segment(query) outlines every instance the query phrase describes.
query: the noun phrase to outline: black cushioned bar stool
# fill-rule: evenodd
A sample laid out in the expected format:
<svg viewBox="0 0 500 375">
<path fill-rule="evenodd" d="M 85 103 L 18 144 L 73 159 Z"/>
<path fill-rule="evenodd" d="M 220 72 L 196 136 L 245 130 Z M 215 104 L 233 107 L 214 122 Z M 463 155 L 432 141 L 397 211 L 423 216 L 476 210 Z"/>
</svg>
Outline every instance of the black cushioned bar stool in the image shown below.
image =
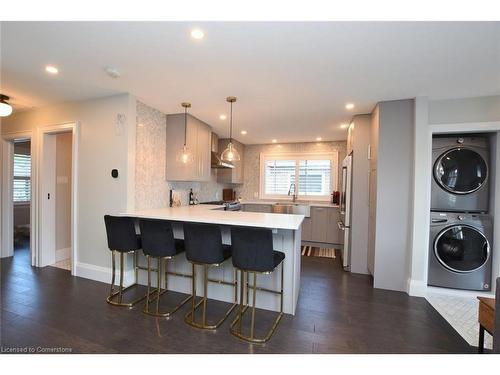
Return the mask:
<svg viewBox="0 0 500 375">
<path fill-rule="evenodd" d="M 235 336 L 241 339 L 254 343 L 264 343 L 268 341 L 274 333 L 283 315 L 283 262 L 285 258 L 285 253 L 273 250 L 273 245 L 272 230 L 268 229 L 254 228 L 232 228 L 231 232 L 232 254 L 232 258 L 233 266 L 240 271 L 240 303 L 238 315 L 231 325 L 230 332 Z M 274 293 L 280 295 L 280 311 L 268 333 L 262 338 L 255 337 L 255 324 L 256 290 Z M 281 263 L 281 282 L 280 291 L 257 287 L 257 274 L 271 274 Z M 249 335 L 242 334 L 242 323 L 243 317 L 249 306 L 248 295 L 248 273 L 253 273 L 252 298 L 253 299 L 250 331 Z M 246 305 L 244 306 L 243 301 L 244 291 L 245 285 L 247 289 L 246 294 Z"/>
<path fill-rule="evenodd" d="M 237 305 L 237 291 L 236 272 L 234 272 L 233 282 L 209 279 L 208 274 L 208 267 L 218 267 L 225 261 L 231 257 L 231 246 L 222 244 L 222 237 L 220 229 L 217 225 L 189 223 L 184 223 L 184 240 L 187 260 L 192 264 L 192 307 L 185 317 L 186 323 L 197 328 L 206 329 L 216 329 L 225 321 Z M 234 302 L 221 319 L 213 324 L 208 324 L 206 319 L 207 301 L 208 300 L 207 291 L 209 281 L 220 284 L 231 285 L 234 289 Z M 203 283 L 204 293 L 202 299 L 196 304 L 196 265 L 201 265 L 204 269 L 204 278 Z M 202 322 L 195 322 L 195 312 L 202 304 Z"/>
<path fill-rule="evenodd" d="M 142 244 L 142 249 L 147 259 L 147 263 L 148 285 L 146 303 L 143 312 L 150 315 L 160 317 L 169 317 L 190 300 L 193 296 L 189 296 L 169 311 L 161 312 L 159 306 L 160 298 L 168 289 L 168 275 L 171 274 L 185 277 L 192 278 L 192 275 L 183 274 L 168 271 L 167 260 L 171 259 L 177 255 L 184 252 L 184 240 L 174 239 L 172 226 L 170 222 L 162 220 L 142 219 L 139 222 Z M 157 288 L 151 293 L 155 293 L 156 306 L 154 311 L 150 311 L 150 303 L 155 301 L 150 298 L 151 282 L 151 272 L 156 270 L 157 278 Z M 157 259 L 157 264 L 155 269 L 151 267 L 151 258 Z M 165 275 L 165 289 L 161 289 L 162 281 L 162 275 Z"/>
<path fill-rule="evenodd" d="M 136 234 L 135 227 L 135 219 L 131 217 L 124 217 L 105 215 L 104 218 L 106 228 L 108 247 L 111 251 L 112 257 L 112 277 L 110 293 L 106 300 L 110 305 L 125 307 L 131 307 L 143 300 L 146 295 L 129 302 L 123 302 L 123 296 L 125 292 L 138 285 L 137 282 L 138 274 L 137 259 L 138 253 L 141 248 L 141 240 L 140 236 Z M 124 267 L 124 254 L 133 253 L 134 276 L 135 280 L 133 284 L 123 289 Z M 117 251 L 120 255 L 120 279 L 118 291 L 115 291 L 115 277 L 116 273 L 115 254 Z"/>
</svg>

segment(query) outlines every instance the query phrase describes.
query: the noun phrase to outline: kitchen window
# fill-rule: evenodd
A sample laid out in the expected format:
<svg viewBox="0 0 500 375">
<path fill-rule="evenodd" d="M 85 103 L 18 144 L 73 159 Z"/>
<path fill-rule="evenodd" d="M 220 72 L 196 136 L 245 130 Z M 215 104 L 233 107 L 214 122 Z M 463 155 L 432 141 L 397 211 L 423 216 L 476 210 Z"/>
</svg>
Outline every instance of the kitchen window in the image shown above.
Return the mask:
<svg viewBox="0 0 500 375">
<path fill-rule="evenodd" d="M 260 198 L 286 198 L 295 194 L 300 198 L 311 200 L 329 200 L 332 191 L 337 189 L 337 177 L 338 155 L 335 151 L 334 153 L 314 154 L 283 154 L 271 155 L 261 154 L 260 193 Z"/>
<path fill-rule="evenodd" d="M 26 154 L 20 154 L 14 153 L 13 188 L 13 203 L 25 203 L 30 202 L 31 198 L 31 156 Z"/>
</svg>

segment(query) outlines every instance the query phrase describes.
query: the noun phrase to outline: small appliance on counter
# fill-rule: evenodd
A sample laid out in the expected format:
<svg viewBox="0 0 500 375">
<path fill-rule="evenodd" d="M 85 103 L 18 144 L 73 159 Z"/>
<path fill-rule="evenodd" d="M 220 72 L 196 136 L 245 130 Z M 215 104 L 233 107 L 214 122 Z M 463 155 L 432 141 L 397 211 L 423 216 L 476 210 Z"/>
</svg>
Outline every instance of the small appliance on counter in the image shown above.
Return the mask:
<svg viewBox="0 0 500 375">
<path fill-rule="evenodd" d="M 200 202 L 200 204 L 218 205 L 225 206 L 222 208 L 226 211 L 241 211 L 242 207 L 240 202 L 235 200 L 236 201 L 226 201 L 222 200 L 224 201 L 218 201 Z"/>
<path fill-rule="evenodd" d="M 227 189 L 223 189 L 223 195 L 222 193 L 223 201 L 228 202 L 237 200 L 236 199 L 236 194 L 234 190 L 229 188 Z"/>
</svg>

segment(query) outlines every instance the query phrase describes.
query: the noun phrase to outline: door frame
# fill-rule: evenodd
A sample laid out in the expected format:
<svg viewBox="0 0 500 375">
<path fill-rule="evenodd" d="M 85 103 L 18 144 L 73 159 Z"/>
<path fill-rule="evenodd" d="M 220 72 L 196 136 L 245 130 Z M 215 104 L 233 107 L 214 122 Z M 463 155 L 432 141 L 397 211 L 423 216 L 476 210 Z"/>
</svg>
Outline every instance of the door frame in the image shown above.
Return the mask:
<svg viewBox="0 0 500 375">
<path fill-rule="evenodd" d="M 42 162 L 44 159 L 44 136 L 70 132 L 72 133 L 72 166 L 71 199 L 71 274 L 75 276 L 78 251 L 77 245 L 78 233 L 77 229 L 78 205 L 77 193 L 78 179 L 78 150 L 80 131 L 80 126 L 79 121 L 75 122 L 44 126 L 38 128 L 38 135 L 39 144 L 37 158 L 36 198 L 37 202 L 35 215 L 37 219 L 35 222 L 36 226 L 35 238 L 38 245 L 36 255 L 36 266 L 40 266 L 41 253 L 43 250 L 41 247 L 43 237 L 43 233 L 39 224 L 44 216 L 41 208 L 42 181 L 43 177 L 41 173 Z"/>
<path fill-rule="evenodd" d="M 33 139 L 33 131 L 28 131 L 10 132 L 2 134 L 0 141 L 2 142 L 2 154 L 1 179 L 2 183 L 1 210 L 2 219 L 1 224 L 1 258 L 13 256 L 14 254 L 13 234 L 14 228 L 14 207 L 12 195 L 13 185 L 13 169 L 14 141 L 19 140 L 31 140 L 30 150 L 31 158 L 31 190 L 30 213 L 30 245 L 31 265 L 35 265 L 36 243 L 34 239 L 34 202 L 33 198 L 34 194 L 33 184 L 34 164 L 34 155 L 36 152 L 36 140 Z"/>
</svg>

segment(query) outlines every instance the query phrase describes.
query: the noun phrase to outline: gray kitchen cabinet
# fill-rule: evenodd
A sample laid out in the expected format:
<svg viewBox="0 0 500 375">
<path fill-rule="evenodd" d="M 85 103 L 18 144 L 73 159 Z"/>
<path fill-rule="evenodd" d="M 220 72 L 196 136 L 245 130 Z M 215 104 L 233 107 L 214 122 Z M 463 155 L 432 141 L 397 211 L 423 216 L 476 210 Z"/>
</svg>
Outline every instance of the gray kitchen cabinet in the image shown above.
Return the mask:
<svg viewBox="0 0 500 375">
<path fill-rule="evenodd" d="M 254 212 L 271 213 L 272 209 L 272 208 L 271 204 L 244 204 L 243 207 L 243 211 L 248 212 Z"/>
<path fill-rule="evenodd" d="M 343 242 L 343 236 L 341 236 L 340 231 L 338 227 L 338 222 L 340 218 L 339 216 L 340 214 L 339 208 L 328 208 L 328 219 L 327 238 L 326 242 L 338 244 Z"/>
<path fill-rule="evenodd" d="M 320 242 L 327 243 L 327 231 L 331 228 L 328 228 L 328 212 L 329 208 L 323 207 L 311 207 L 312 234 L 312 241 L 316 242 Z"/>
<path fill-rule="evenodd" d="M 312 241 L 312 221 L 310 217 L 309 218 L 305 218 L 302 224 L 301 239 L 303 241 Z"/>
<path fill-rule="evenodd" d="M 233 139 L 232 143 L 234 147 L 238 152 L 240 156 L 240 160 L 232 162 L 235 168 L 229 169 L 219 169 L 217 173 L 217 178 L 218 182 L 222 183 L 239 184 L 243 184 L 243 180 L 244 172 L 243 168 L 244 152 L 244 145 L 241 143 Z M 218 144 L 218 149 L 220 153 L 226 148 L 229 142 L 229 139 L 219 139 Z"/>
<path fill-rule="evenodd" d="M 205 123 L 193 116 L 188 114 L 187 120 L 186 139 L 186 144 L 193 155 L 193 159 L 192 163 L 185 164 L 175 159 L 182 148 L 184 143 L 184 114 L 177 114 L 167 115 L 166 158 L 166 179 L 170 181 L 206 181 L 210 180 L 211 174 L 211 127 Z"/>
</svg>

